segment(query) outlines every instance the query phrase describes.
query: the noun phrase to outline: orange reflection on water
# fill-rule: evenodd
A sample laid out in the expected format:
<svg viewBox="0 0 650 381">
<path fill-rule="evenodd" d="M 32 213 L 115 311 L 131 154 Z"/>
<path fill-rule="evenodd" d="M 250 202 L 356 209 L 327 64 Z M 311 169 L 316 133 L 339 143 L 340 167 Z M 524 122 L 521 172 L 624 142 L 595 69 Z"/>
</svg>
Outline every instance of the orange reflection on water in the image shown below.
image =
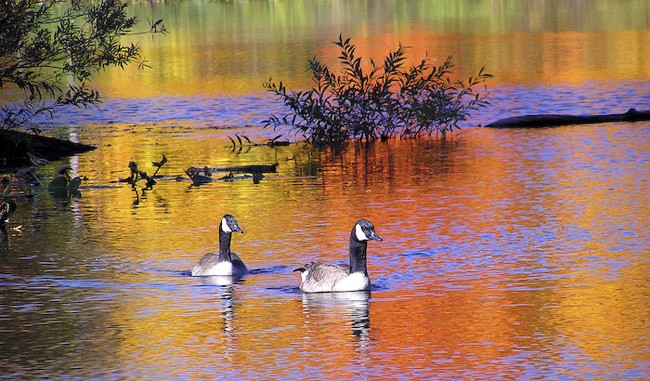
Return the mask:
<svg viewBox="0 0 650 381">
<path fill-rule="evenodd" d="M 447 147 L 437 142 L 411 142 L 397 141 L 349 150 L 324 173 L 328 203 L 323 210 L 345 210 L 344 215 L 369 214 L 386 240 L 383 244 L 373 245 L 372 252 L 383 258 L 396 254 L 385 247 L 406 231 L 413 234 L 407 241 L 414 247 L 452 245 L 459 242 L 471 244 L 484 234 L 499 237 L 507 257 L 484 269 L 467 266 L 459 268 L 473 279 L 482 279 L 481 283 L 471 280 L 453 284 L 472 289 L 467 294 L 472 300 L 463 299 L 463 292 L 443 293 L 444 285 L 436 285 L 434 276 L 416 285 L 426 291 L 442 293 L 440 304 L 428 305 L 436 299 L 395 297 L 396 307 L 373 314 L 373 327 L 377 327 L 377 315 L 387 314 L 385 321 L 402 322 L 416 332 L 399 331 L 377 342 L 402 343 L 404 348 L 414 348 L 436 335 L 436 325 L 446 334 L 443 342 L 454 348 L 476 348 L 468 357 L 478 359 L 465 364 L 473 367 L 513 353 L 521 346 L 536 346 L 541 335 L 544 345 L 551 345 L 553 335 L 568 337 L 589 356 L 601 361 L 611 360 L 609 343 L 632 362 L 640 360 L 627 352 L 640 344 L 633 337 L 641 327 L 638 313 L 647 317 L 642 301 L 647 300 L 645 289 L 633 286 L 642 283 L 648 268 L 637 261 L 635 251 L 628 251 L 620 239 L 605 239 L 612 226 L 628 226 L 632 237 L 647 236 L 642 227 L 647 226 L 648 204 L 631 204 L 629 196 L 639 191 L 624 185 L 620 194 L 611 188 L 611 176 L 617 176 L 621 184 L 636 184 L 642 175 L 635 162 L 625 163 L 629 153 L 615 150 L 603 155 L 603 145 L 615 140 L 623 147 L 635 147 L 632 141 L 621 142 L 612 131 L 601 137 L 602 129 L 575 130 L 578 136 L 568 142 L 556 139 L 567 131 L 550 130 L 541 138 L 539 132 L 497 132 L 489 130 L 475 131 Z M 525 264 L 534 272 L 541 264 L 535 256 L 557 264 L 557 281 L 530 284 L 531 273 L 516 277 L 504 274 L 516 272 Z M 530 230 L 544 239 L 529 247 L 514 246 L 525 253 L 509 252 L 510 239 L 527 239 Z M 530 144 L 517 145 L 508 141 L 515 133 L 524 139 L 542 139 L 549 149 L 532 150 Z M 395 260 L 381 266 L 382 260 L 370 258 L 370 268 L 385 275 L 395 271 Z M 514 294 L 500 288 L 519 283 L 544 288 L 543 292 L 530 291 Z M 431 355 L 422 364 L 432 363 L 437 355 L 444 358 L 450 351 L 425 345 Z M 574 235 L 577 228 L 602 238 L 582 241 Z M 439 310 L 455 312 L 449 322 L 436 320 Z M 413 356 L 397 357 L 404 369 L 413 367 Z M 507 307 L 484 309 L 484 303 L 495 298 Z M 463 154 L 466 149 L 482 152 L 481 161 Z M 379 324 L 383 336 L 399 327 Z M 415 271 L 433 262 L 424 260 L 411 269 Z M 581 145 L 586 139 L 594 142 L 593 151 Z M 449 226 L 449 231 L 431 231 L 432 226 Z M 576 244 L 573 252 L 565 253 L 563 246 Z M 444 165 L 436 165 L 436 158 L 445 155 Z M 482 311 L 480 318 L 471 316 L 477 309 Z M 459 314 L 469 321 L 453 321 Z M 432 260 L 439 266 L 446 266 L 441 260 Z M 458 327 L 462 327 L 457 338 L 453 336 Z M 612 313 L 621 319 L 612 322 Z M 627 298 L 619 291 L 628 290 Z M 418 356 L 427 356 L 418 350 Z"/>
<path fill-rule="evenodd" d="M 399 43 L 411 47 L 407 57 L 415 62 L 428 55 L 437 66 L 448 56 L 452 56 L 460 79 L 473 75 L 482 67 L 495 76 L 489 83 L 493 86 L 500 84 L 528 85 L 533 84 L 579 83 L 584 81 L 645 80 L 650 79 L 648 43 L 650 36 L 643 13 L 648 4 L 639 1 L 624 5 L 610 3 L 605 6 L 583 7 L 541 6 L 532 1 L 517 5 L 467 2 L 450 6 L 416 2 L 386 2 L 375 5 L 360 3 L 340 5 L 329 2 L 291 4 L 250 2 L 224 3 L 134 5 L 130 8 L 141 20 L 163 18 L 170 33 L 164 36 L 135 36 L 132 40 L 139 44 L 151 69 L 139 70 L 133 65 L 125 69 L 110 69 L 96 80 L 100 91 L 106 97 L 137 98 L 164 94 L 188 96 L 203 94 L 239 95 L 264 91 L 262 84 L 270 78 L 283 81 L 292 89 L 303 89 L 312 86 L 307 60 L 316 57 L 328 64 L 334 64 L 339 53 L 332 43 L 341 34 L 351 38 L 358 47 L 357 55 L 380 63 L 389 51 L 396 49 Z"/>
<path fill-rule="evenodd" d="M 633 211 L 646 212 L 649 205 L 634 186 L 640 173 L 633 158 L 644 158 L 631 139 L 619 137 L 625 126 L 613 125 L 606 127 L 528 131 L 468 130 L 446 142 L 430 139 L 352 144 L 341 152 L 320 151 L 301 145 L 277 148 L 257 147 L 241 154 L 228 149 L 228 131 L 189 129 L 182 133 L 169 133 L 161 126 L 138 126 L 137 142 L 129 130 L 97 138 L 100 149 L 79 157 L 78 172 L 89 176 L 98 185 L 128 173 L 126 165 L 132 159 L 149 171 L 148 162 L 166 154 L 170 161 L 161 173 L 167 176 L 133 206 L 134 193 L 128 185 L 85 190 L 81 208 L 87 212 L 84 221 L 97 245 L 112 253 L 123 270 L 109 276 L 125 296 L 110 314 L 122 332 L 117 350 L 125 368 L 139 368 L 143 356 L 173 376 L 187 374 L 176 365 L 189 363 L 198 378 L 208 369 L 252 376 L 263 369 L 287 379 L 303 368 L 328 379 L 352 378 L 359 367 L 415 377 L 424 369 L 453 377 L 462 374 L 509 378 L 524 377 L 531 368 L 521 364 L 522 356 L 544 375 L 552 375 L 560 356 L 585 356 L 602 362 L 605 369 L 635 368 L 642 359 L 643 342 L 635 339 L 643 328 L 647 296 L 642 286 L 648 266 L 610 229 L 623 229 L 632 237 L 645 235 L 646 216 L 629 223 Z M 305 299 L 297 290 L 299 275 L 290 270 L 313 259 L 346 263 L 350 229 L 359 217 L 371 220 L 385 241 L 368 244 L 369 271 L 376 288 L 364 311 L 363 301 Z M 235 214 L 245 233 L 233 236 L 233 248 L 255 272 L 230 290 L 208 285 L 185 274 L 205 252 L 217 250 L 216 227 L 223 213 Z M 247 180 L 190 187 L 189 181 L 171 181 L 189 165 L 269 164 L 278 161 L 278 174 L 270 174 L 257 185 Z M 620 148 L 599 156 L 615 137 Z M 620 196 L 610 191 L 612 178 L 623 191 Z M 628 365 L 620 365 L 611 351 L 629 360 Z"/>
<path fill-rule="evenodd" d="M 372 321 L 373 338 L 376 344 L 373 349 L 379 353 L 388 353 L 393 354 L 382 360 L 395 367 L 399 373 L 408 374 L 416 370 L 435 373 L 450 366 L 459 369 L 480 369 L 485 377 L 520 377 L 522 372 L 513 366 L 506 367 L 499 359 L 517 354 L 518 346 L 531 346 L 534 329 L 526 324 L 521 324 L 523 308 L 504 307 L 491 309 L 489 314 L 479 313 L 486 310 L 486 303 L 495 298 L 494 290 L 484 289 L 478 284 L 467 284 L 467 291 L 460 290 L 434 296 L 414 296 L 409 292 L 393 292 L 381 296 L 389 298 L 386 302 L 380 299 L 376 303 L 381 304 L 381 308 L 373 308 Z"/>
</svg>

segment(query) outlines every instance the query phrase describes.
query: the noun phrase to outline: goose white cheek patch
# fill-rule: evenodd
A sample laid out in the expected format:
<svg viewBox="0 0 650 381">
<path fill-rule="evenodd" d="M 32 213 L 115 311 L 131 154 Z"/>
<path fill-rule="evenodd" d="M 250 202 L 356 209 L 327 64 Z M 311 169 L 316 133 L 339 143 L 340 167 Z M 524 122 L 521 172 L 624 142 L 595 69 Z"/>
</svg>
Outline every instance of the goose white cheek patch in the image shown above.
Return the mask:
<svg viewBox="0 0 650 381">
<path fill-rule="evenodd" d="M 356 236 L 359 241 L 368 241 L 369 239 L 363 231 L 360 225 L 358 223 L 356 226 Z"/>
<path fill-rule="evenodd" d="M 232 229 L 228 226 L 228 224 L 226 220 L 226 218 L 222 218 L 221 225 L 221 229 L 226 233 L 232 233 Z"/>
</svg>

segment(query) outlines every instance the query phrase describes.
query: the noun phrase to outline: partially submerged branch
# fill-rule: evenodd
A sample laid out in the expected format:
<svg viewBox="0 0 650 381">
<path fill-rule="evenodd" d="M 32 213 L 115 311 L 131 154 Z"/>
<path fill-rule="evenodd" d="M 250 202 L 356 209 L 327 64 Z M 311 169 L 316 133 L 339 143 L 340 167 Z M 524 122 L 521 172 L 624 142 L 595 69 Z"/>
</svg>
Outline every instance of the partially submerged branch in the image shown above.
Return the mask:
<svg viewBox="0 0 650 381">
<path fill-rule="evenodd" d="M 135 188 L 138 181 L 142 180 L 146 181 L 144 189 L 153 189 L 153 186 L 157 183 L 155 179 L 159 171 L 168 161 L 164 153 L 161 160 L 156 162 L 152 162 L 152 164 L 156 169 L 153 175 L 149 176 L 147 172 L 139 170 L 136 162 L 134 161 L 129 162 L 128 167 L 130 171 L 130 176 L 125 179 L 120 179 L 120 182 L 126 182 L 132 185 L 133 188 Z"/>
<path fill-rule="evenodd" d="M 0 129 L 0 163 L 0 167 L 16 167 L 28 165 L 42 165 L 47 162 L 71 155 L 96 150 L 95 146 L 88 145 L 55 138 L 26 133 L 18 131 Z"/>
<path fill-rule="evenodd" d="M 615 122 L 628 122 L 645 121 L 650 120 L 650 110 L 646 111 L 638 111 L 631 107 L 627 112 L 619 114 L 581 115 L 551 114 L 546 114 L 526 115 L 507 118 L 498 120 L 488 124 L 484 127 L 499 128 L 536 128 L 558 126 L 581 124 L 589 124 Z"/>
<path fill-rule="evenodd" d="M 203 173 L 205 175 L 209 175 L 213 173 L 220 172 L 248 173 L 276 173 L 279 163 L 269 164 L 254 165 L 232 166 L 227 167 L 209 166 L 197 167 L 193 166 L 188 168 L 187 172 Z"/>
</svg>

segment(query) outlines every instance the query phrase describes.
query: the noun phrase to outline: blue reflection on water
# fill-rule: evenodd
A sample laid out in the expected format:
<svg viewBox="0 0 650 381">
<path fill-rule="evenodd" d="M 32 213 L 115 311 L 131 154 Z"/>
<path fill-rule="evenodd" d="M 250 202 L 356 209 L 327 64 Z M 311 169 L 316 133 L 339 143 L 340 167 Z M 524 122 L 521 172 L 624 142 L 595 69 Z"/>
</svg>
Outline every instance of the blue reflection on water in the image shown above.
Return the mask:
<svg viewBox="0 0 650 381">
<path fill-rule="evenodd" d="M 406 291 L 408 298 L 432 296 L 424 301 L 436 303 L 437 299 L 488 294 L 475 309 L 485 312 L 498 307 L 517 310 L 535 307 L 539 325 L 551 320 L 553 331 L 531 333 L 526 347 L 513 342 L 514 354 L 497 358 L 491 366 L 526 363 L 521 366 L 522 377 L 561 378 L 566 373 L 586 378 L 602 376 L 618 364 L 615 358 L 608 359 L 608 368 L 601 366 L 572 341 L 576 338 L 561 332 L 576 305 L 562 306 L 569 292 L 574 304 L 584 303 L 581 291 L 622 279 L 624 273 L 647 262 L 647 243 L 640 233 L 647 222 L 634 214 L 647 209 L 647 198 L 637 190 L 648 186 L 647 133 L 638 135 L 641 140 L 624 143 L 625 151 L 614 155 L 604 147 L 617 147 L 609 129 L 600 129 L 600 135 L 545 131 L 500 133 L 500 147 L 481 147 L 465 155 L 482 157 L 508 151 L 507 172 L 492 181 L 495 186 L 523 185 L 522 190 L 535 190 L 487 201 L 488 207 L 471 215 L 478 221 L 496 221 L 493 229 L 480 230 L 468 223 L 445 232 L 444 221 L 430 220 L 429 231 L 419 232 L 401 220 L 386 223 L 385 229 L 397 236 L 391 243 L 396 250 L 370 259 L 373 292 L 384 300 L 400 300 L 396 293 Z M 158 261 L 146 257 L 129 244 L 127 226 L 111 225 L 99 234 L 115 236 L 122 249 L 99 247 L 81 222 L 93 224 L 93 192 L 120 192 L 110 187 L 87 188 L 81 214 L 77 200 L 56 209 L 34 205 L 29 227 L 24 236 L 11 237 L 18 258 L 4 257 L 6 267 L 25 274 L 0 274 L 0 289 L 15 294 L 3 306 L 2 323 L 12 322 L 11 328 L 32 330 L 29 355 L 19 350 L 24 340 L 15 333 L 10 350 L 15 371 L 6 377 L 34 376 L 20 358 L 40 355 L 44 347 L 61 368 L 69 364 L 56 355 L 59 347 L 75 342 L 65 355 L 76 358 L 83 355 L 92 341 L 83 334 L 87 320 L 96 322 L 91 339 L 104 335 L 104 346 L 112 350 L 111 335 L 141 327 L 140 321 L 173 310 L 182 322 L 202 311 L 217 327 L 205 324 L 213 342 L 250 337 L 260 349 L 259 356 L 282 356 L 282 368 L 292 368 L 285 356 L 320 356 L 294 343 L 278 350 L 273 340 L 294 329 L 296 319 L 262 325 L 280 312 L 293 313 L 286 305 L 299 302 L 304 322 L 316 341 L 334 326 L 344 326 L 362 360 L 373 347 L 373 325 L 368 313 L 369 302 L 301 297 L 292 267 L 279 258 L 270 266 L 259 265 L 244 282 L 228 287 L 206 284 L 186 275 L 188 256 L 179 248 L 160 249 L 169 259 Z M 99 113 L 68 113 L 62 123 L 88 124 L 165 122 L 165 128 L 182 130 L 184 121 L 203 127 L 245 127 L 257 124 L 278 106 L 270 97 L 245 97 L 228 99 L 161 97 L 141 100 L 107 100 Z M 646 84 L 616 85 L 613 90 L 601 91 L 605 84 L 588 84 L 586 88 L 556 87 L 494 89 L 492 106 L 473 120 L 488 121 L 519 113 L 558 112 L 581 113 L 621 112 L 631 106 L 643 109 L 650 107 Z M 108 349 L 103 363 L 94 368 L 94 359 L 85 359 L 86 372 L 63 370 L 51 374 L 102 376 L 102 370 L 114 376 L 165 376 L 158 367 L 115 369 Z M 643 327 L 642 312 L 625 310 L 626 305 L 636 306 L 638 300 L 614 300 L 620 307 L 616 317 L 627 323 L 612 324 L 620 333 L 638 333 Z M 388 208 L 398 215 L 425 196 L 416 191 L 404 190 L 389 202 L 370 203 L 368 209 Z M 33 248 L 33 240 L 44 234 L 47 223 L 75 227 L 72 242 L 53 241 Z M 297 236 L 332 224 L 318 220 L 318 212 L 304 211 L 311 225 L 301 225 L 282 237 L 298 251 L 304 243 Z M 140 303 L 130 307 L 134 315 L 119 316 L 127 328 L 105 318 L 107 313 L 136 300 Z M 258 369 L 247 372 L 230 366 L 221 375 L 272 375 L 275 369 Z M 96 251 L 73 262 L 65 262 L 66 250 L 82 252 L 86 247 Z M 322 188 L 302 178 L 273 186 Z M 612 187 L 589 189 L 584 186 L 600 178 L 613 178 Z M 451 364 L 464 353 L 443 353 L 433 363 Z M 642 375 L 645 364 L 635 356 L 636 366 L 618 377 Z M 641 270 L 625 277 L 646 288 L 648 284 Z M 443 201 L 460 206 L 472 198 L 466 194 Z M 594 201 L 598 203 L 598 219 L 584 219 Z M 452 367 L 441 370 L 443 376 L 456 377 L 465 370 Z M 425 235 L 426 244 L 413 244 L 406 235 Z M 490 363 L 467 371 L 467 378 L 477 377 Z M 49 336 L 39 341 L 43 325 L 64 339 Z M 322 368 L 307 364 L 304 371 L 316 378 Z M 615 296 L 596 294 L 590 301 L 611 302 Z M 615 350 L 624 355 L 643 345 L 639 343 Z M 346 188 L 332 197 L 354 196 L 355 188 Z M 138 357 L 150 343 L 145 339 L 131 356 Z M 569 328 L 581 327 L 583 315 L 577 314 Z M 640 209 L 608 214 L 632 203 Z M 173 353 L 173 367 L 184 364 L 186 359 Z M 570 311 L 550 319 L 543 311 Z M 389 314 L 383 304 L 374 304 L 374 311 Z M 583 92 L 603 100 L 595 106 Z M 416 209 L 418 213 L 428 218 L 436 212 Z M 454 313 L 444 318 L 460 319 L 472 317 Z M 446 171 L 428 168 L 434 174 L 445 178 Z M 579 362 L 581 369 L 559 369 L 563 367 Z M 409 334 L 417 334 L 424 327 L 409 327 Z M 163 217 L 141 213 L 146 221 Z M 526 207 L 525 212 L 508 208 L 514 204 Z M 489 346 L 495 343 L 483 341 L 469 345 Z M 606 339 L 610 326 L 599 327 Z M 34 321 L 22 321 L 20 316 L 35 316 Z M 478 294 L 479 286 L 495 292 Z M 522 316 L 513 325 L 529 323 Z M 459 191 L 471 192 L 471 182 Z M 204 234 L 201 228 L 186 234 Z M 247 196 L 259 198 L 258 189 Z M 67 334 L 72 323 L 75 334 Z M 205 188 L 204 195 L 217 190 Z M 439 349 L 432 346 L 425 349 L 434 352 Z M 382 377 L 384 369 L 374 369 Z M 529 193 L 540 199 L 527 199 Z"/>
<path fill-rule="evenodd" d="M 208 127 L 223 128 L 243 128 L 251 126 L 260 126 L 262 121 L 273 113 L 281 115 L 285 110 L 280 102 L 269 95 L 249 95 L 237 97 L 204 96 L 186 97 L 163 96 L 138 99 L 106 99 L 96 108 L 80 109 L 72 107 L 57 114 L 54 124 L 59 125 L 112 124 L 110 123 L 135 124 L 164 122 L 173 128 L 173 121 Z M 489 89 L 490 93 L 489 98 L 491 105 L 474 113 L 470 118 L 461 125 L 466 127 L 484 125 L 497 119 L 519 115 L 548 113 L 567 114 L 595 114 L 622 113 L 631 108 L 642 110 L 650 109 L 650 82 L 603 83 L 594 82 L 577 85 L 528 87 L 522 86 Z M 34 120 L 34 123 L 48 125 L 54 121 L 43 116 Z"/>
</svg>

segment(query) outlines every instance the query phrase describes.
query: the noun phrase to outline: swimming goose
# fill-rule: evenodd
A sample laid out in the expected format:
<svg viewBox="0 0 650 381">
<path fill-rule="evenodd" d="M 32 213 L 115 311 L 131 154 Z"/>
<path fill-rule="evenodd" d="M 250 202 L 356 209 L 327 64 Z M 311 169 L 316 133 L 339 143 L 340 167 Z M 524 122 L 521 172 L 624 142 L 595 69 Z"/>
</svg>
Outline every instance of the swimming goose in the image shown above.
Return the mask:
<svg viewBox="0 0 650 381">
<path fill-rule="evenodd" d="M 367 271 L 367 262 L 366 258 L 367 248 L 367 241 L 374 240 L 382 241 L 382 238 L 377 235 L 371 222 L 362 219 L 355 224 L 350 235 L 349 255 L 350 259 L 350 267 L 331 264 L 326 264 L 318 262 L 312 262 L 302 267 L 295 270 L 301 272 L 302 281 L 299 288 L 306 293 L 362 291 L 370 289 L 370 280 Z"/>
<path fill-rule="evenodd" d="M 191 276 L 213 276 L 217 275 L 222 276 L 240 277 L 246 274 L 248 270 L 237 254 L 230 251 L 230 246 L 232 231 L 236 232 L 243 233 L 236 220 L 232 215 L 226 214 L 221 221 L 219 229 L 219 254 L 212 253 L 208 253 L 204 255 L 196 266 L 191 271 Z"/>
</svg>

